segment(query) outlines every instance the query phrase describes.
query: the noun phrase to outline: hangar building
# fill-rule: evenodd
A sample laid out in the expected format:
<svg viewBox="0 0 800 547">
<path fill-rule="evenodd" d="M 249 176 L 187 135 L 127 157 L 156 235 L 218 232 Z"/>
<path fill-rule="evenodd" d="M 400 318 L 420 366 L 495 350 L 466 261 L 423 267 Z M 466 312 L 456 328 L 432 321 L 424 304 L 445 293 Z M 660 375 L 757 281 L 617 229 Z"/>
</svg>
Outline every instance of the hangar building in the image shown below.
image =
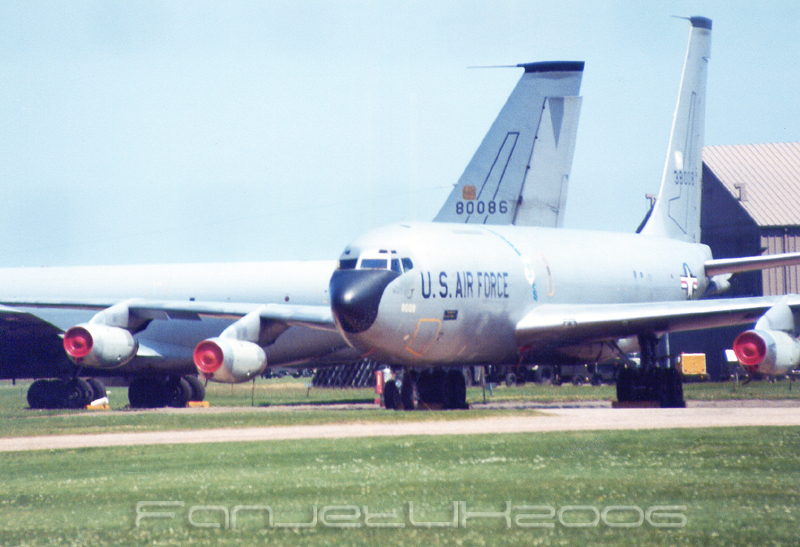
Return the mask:
<svg viewBox="0 0 800 547">
<path fill-rule="evenodd" d="M 702 242 L 709 245 L 715 258 L 726 258 L 800 251 L 800 142 L 749 145 L 705 146 L 703 153 L 703 189 L 701 215 Z M 762 296 L 800 293 L 800 266 L 791 266 L 735 275 L 731 280 L 732 289 L 723 296 Z M 671 351 L 706 352 L 708 371 L 713 380 L 726 376 L 724 350 L 730 348 L 735 337 L 743 328 L 712 330 L 694 334 L 672 335 Z"/>
</svg>

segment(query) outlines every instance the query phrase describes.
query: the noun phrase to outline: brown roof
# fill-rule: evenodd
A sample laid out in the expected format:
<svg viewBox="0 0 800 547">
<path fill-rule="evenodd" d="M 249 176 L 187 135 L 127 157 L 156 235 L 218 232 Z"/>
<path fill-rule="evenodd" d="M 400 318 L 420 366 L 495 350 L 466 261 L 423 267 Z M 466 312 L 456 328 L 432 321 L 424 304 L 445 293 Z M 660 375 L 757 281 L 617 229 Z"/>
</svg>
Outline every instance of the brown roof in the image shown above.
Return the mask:
<svg viewBox="0 0 800 547">
<path fill-rule="evenodd" d="M 740 199 L 740 203 L 745 210 L 759 226 L 800 226 L 800 142 L 766 144 L 718 146 L 705 146 L 703 152 L 703 161 L 733 196 Z"/>
</svg>

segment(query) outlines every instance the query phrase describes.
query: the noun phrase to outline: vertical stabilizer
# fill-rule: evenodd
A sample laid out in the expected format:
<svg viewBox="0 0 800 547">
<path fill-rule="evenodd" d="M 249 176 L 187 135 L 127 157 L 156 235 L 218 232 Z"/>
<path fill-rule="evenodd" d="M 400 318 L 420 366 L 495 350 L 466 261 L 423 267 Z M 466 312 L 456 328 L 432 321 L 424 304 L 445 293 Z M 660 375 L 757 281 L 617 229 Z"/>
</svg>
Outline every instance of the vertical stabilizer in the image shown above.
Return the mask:
<svg viewBox="0 0 800 547">
<path fill-rule="evenodd" d="M 548 97 L 545 102 L 545 107 L 538 129 L 526 179 L 521 190 L 521 198 L 518 202 L 513 224 L 523 226 L 562 227 L 566 202 L 569 177 L 574 153 L 578 122 L 582 98 L 575 96 Z"/>
<path fill-rule="evenodd" d="M 711 39 L 712 20 L 702 17 L 690 17 L 691 30 L 680 88 L 660 190 L 654 207 L 641 233 L 647 235 L 672 238 L 695 243 L 700 243 L 700 210 L 706 79 Z"/>
<path fill-rule="evenodd" d="M 567 184 L 574 150 L 580 104 L 579 91 L 584 62 L 543 62 L 517 65 L 526 70 L 434 221 L 488 224 L 512 224 L 555 227 L 562 225 Z"/>
</svg>

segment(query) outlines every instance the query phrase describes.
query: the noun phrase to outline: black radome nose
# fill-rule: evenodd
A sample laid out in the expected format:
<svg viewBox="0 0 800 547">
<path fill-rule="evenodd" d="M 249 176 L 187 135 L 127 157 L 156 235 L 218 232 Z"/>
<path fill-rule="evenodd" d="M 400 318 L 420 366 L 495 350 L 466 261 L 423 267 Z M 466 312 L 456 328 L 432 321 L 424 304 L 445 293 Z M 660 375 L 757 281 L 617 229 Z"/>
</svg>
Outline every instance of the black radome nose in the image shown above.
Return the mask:
<svg viewBox="0 0 800 547">
<path fill-rule="evenodd" d="M 390 270 L 338 270 L 333 273 L 329 286 L 332 312 L 336 320 L 344 331 L 350 333 L 360 333 L 366 331 L 374 322 L 377 316 L 381 298 L 385 289 L 400 274 Z"/>
</svg>

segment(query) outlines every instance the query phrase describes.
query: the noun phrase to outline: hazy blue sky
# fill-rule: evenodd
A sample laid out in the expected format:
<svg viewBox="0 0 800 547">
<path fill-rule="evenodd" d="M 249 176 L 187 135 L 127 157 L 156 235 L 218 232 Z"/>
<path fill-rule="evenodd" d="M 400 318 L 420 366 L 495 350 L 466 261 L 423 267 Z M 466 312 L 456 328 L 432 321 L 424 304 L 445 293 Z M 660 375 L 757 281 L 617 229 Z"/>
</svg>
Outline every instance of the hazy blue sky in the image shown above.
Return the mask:
<svg viewBox="0 0 800 547">
<path fill-rule="evenodd" d="M 0 265 L 13 266 L 335 258 L 350 239 L 375 226 L 400 220 L 430 220 L 440 207 L 521 74 L 518 69 L 470 70 L 468 66 L 555 60 L 585 60 L 582 109 L 566 217 L 566 227 L 633 231 L 646 211 L 645 193 L 657 191 L 690 25 L 669 16 L 707 15 L 714 23 L 706 115 L 706 145 L 800 141 L 800 3 L 792 1 L 515 1 L 358 2 L 354 1 L 140 2 L 2 2 L 0 13 Z"/>
</svg>

